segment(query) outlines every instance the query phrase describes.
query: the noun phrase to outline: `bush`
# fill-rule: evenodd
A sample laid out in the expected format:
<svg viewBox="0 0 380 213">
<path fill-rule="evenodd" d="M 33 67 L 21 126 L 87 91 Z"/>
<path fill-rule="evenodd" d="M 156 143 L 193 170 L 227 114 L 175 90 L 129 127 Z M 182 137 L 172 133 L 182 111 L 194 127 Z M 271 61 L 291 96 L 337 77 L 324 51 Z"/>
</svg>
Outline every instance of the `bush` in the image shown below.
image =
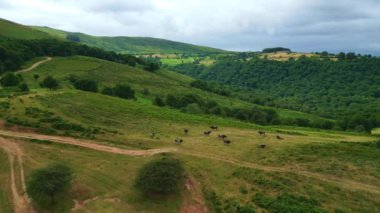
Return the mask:
<svg viewBox="0 0 380 213">
<path fill-rule="evenodd" d="M 20 91 L 25 92 L 29 91 L 29 88 L 27 84 L 25 83 L 21 83 L 19 86 Z"/>
<path fill-rule="evenodd" d="M 156 97 L 155 98 L 153 102 L 153 104 L 161 107 L 165 106 L 165 102 L 159 97 L 158 96 Z"/>
<path fill-rule="evenodd" d="M 41 87 L 45 88 L 49 88 L 50 90 L 55 89 L 57 89 L 59 86 L 59 84 L 57 80 L 51 76 L 48 76 L 43 79 L 43 80 L 40 84 Z"/>
<path fill-rule="evenodd" d="M 6 73 L 1 77 L 0 82 L 2 86 L 6 87 L 17 86 L 20 82 L 20 81 L 19 77 L 14 74 L 15 73 L 8 73 L 10 72 Z"/>
<path fill-rule="evenodd" d="M 102 94 L 112 96 L 114 95 L 114 89 L 111 87 L 104 87 L 101 91 Z"/>
<path fill-rule="evenodd" d="M 121 98 L 128 99 L 135 99 L 135 93 L 133 89 L 129 86 L 124 84 L 119 84 L 112 90 L 114 91 L 114 95 Z"/>
<path fill-rule="evenodd" d="M 61 164 L 55 164 L 39 170 L 35 171 L 31 174 L 30 178 L 27 183 L 27 192 L 30 197 L 37 203 L 44 202 L 49 199 L 53 205 L 54 204 L 56 195 L 63 192 L 69 185 L 73 177 L 71 169 L 65 165 Z"/>
<path fill-rule="evenodd" d="M 74 86 L 77 89 L 85 91 L 94 92 L 98 92 L 98 86 L 96 82 L 95 81 L 83 79 L 84 80 L 79 80 L 75 81 Z"/>
<path fill-rule="evenodd" d="M 162 158 L 162 159 L 151 162 L 147 164 L 140 170 L 135 182 L 135 187 L 141 191 L 146 194 L 158 194 L 165 195 L 169 194 L 178 193 L 183 183 L 184 175 L 184 169 L 180 161 L 170 158 Z"/>
</svg>

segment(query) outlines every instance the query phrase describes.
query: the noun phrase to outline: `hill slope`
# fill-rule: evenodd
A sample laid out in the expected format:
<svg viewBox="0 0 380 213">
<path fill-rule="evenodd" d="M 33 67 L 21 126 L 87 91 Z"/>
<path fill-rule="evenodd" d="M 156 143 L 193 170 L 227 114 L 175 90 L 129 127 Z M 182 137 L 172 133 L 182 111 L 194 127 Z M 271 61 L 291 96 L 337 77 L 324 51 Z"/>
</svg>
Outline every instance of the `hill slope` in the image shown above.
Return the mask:
<svg viewBox="0 0 380 213">
<path fill-rule="evenodd" d="M 51 38 L 51 36 L 47 33 L 31 28 L 33 27 L 26 26 L 19 24 L 6 20 L 0 18 L 0 36 L 8 37 L 18 39 L 42 39 Z"/>
<path fill-rule="evenodd" d="M 52 36 L 57 37 L 62 39 L 66 39 L 67 35 L 71 35 L 75 37 L 79 38 L 80 42 L 87 45 L 121 53 L 140 54 L 154 54 L 152 53 L 161 54 L 170 54 L 174 53 L 191 54 L 199 54 L 222 53 L 227 51 L 214 48 L 207 47 L 178 42 L 162 39 L 146 37 L 132 37 L 120 36 L 116 37 L 96 36 L 89 35 L 81 33 L 75 33 L 67 32 L 60 30 L 53 29 L 48 27 L 42 27 L 34 26 L 33 28 L 47 33 Z"/>
</svg>

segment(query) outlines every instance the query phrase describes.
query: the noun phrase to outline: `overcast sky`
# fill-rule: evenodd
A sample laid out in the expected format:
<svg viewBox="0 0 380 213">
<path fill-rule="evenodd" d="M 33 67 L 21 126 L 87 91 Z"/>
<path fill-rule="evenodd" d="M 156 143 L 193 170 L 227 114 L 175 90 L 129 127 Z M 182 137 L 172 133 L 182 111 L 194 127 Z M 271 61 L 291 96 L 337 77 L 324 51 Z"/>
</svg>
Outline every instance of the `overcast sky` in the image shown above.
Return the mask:
<svg viewBox="0 0 380 213">
<path fill-rule="evenodd" d="M 380 0 L 102 0 L 0 0 L 0 17 L 24 24 L 46 26 L 76 32 L 81 32 L 93 35 L 122 36 L 145 36 L 162 38 L 232 50 L 261 50 L 262 48 L 279 46 L 288 47 L 293 50 L 306 52 L 327 50 L 331 52 L 350 51 L 365 53 L 380 54 Z"/>
</svg>

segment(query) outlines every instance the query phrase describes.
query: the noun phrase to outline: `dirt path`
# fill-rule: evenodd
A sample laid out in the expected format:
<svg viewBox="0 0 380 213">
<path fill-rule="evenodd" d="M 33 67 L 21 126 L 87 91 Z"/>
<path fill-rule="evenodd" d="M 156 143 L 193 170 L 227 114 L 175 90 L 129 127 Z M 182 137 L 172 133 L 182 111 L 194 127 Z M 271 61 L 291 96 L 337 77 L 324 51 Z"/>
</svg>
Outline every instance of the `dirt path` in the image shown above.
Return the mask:
<svg viewBox="0 0 380 213">
<path fill-rule="evenodd" d="M 14 206 L 14 212 L 17 213 L 33 213 L 35 212 L 30 204 L 29 200 L 25 192 L 26 190 L 24 175 L 22 157 L 23 154 L 21 150 L 16 143 L 13 142 L 0 137 L 0 147 L 4 149 L 8 154 L 9 161 L 10 167 L 11 189 Z M 16 178 L 16 174 L 14 166 L 15 160 L 18 162 L 19 170 L 20 168 L 19 174 L 20 172 L 21 185 L 23 193 L 21 195 L 17 189 Z"/>
<path fill-rule="evenodd" d="M 376 186 L 366 184 L 349 179 L 336 177 L 331 175 L 315 173 L 307 171 L 304 171 L 289 167 L 278 167 L 268 166 L 226 158 L 222 156 L 200 153 L 191 152 L 183 150 L 179 151 L 175 148 L 167 148 L 144 150 L 127 150 L 115 147 L 97 144 L 93 141 L 76 139 L 67 137 L 44 135 L 33 133 L 25 133 L 0 130 L 0 135 L 26 139 L 31 139 L 48 140 L 54 142 L 73 145 L 92 149 L 111 153 L 135 156 L 147 156 L 167 152 L 178 152 L 178 153 L 196 157 L 219 161 L 243 167 L 251 168 L 271 172 L 292 173 L 303 176 L 320 180 L 337 185 L 349 190 L 355 190 L 364 191 L 380 195 L 380 188 Z"/>
<path fill-rule="evenodd" d="M 115 147 L 98 144 L 93 141 L 77 139 L 67 137 L 59 136 L 43 135 L 35 133 L 24 133 L 8 131 L 0 130 L 0 135 L 19 138 L 27 139 L 31 139 L 46 140 L 59 143 L 73 145 L 92 149 L 111 153 L 135 156 L 148 156 L 163 153 L 170 152 L 174 152 L 178 150 L 174 148 L 162 148 L 158 149 L 140 150 L 128 150 Z"/>
<path fill-rule="evenodd" d="M 185 185 L 186 189 L 186 193 L 183 206 L 181 208 L 180 212 L 183 213 L 208 213 L 209 211 L 207 207 L 204 202 L 204 200 L 202 196 L 202 193 L 199 188 L 197 183 L 196 182 L 193 177 L 190 177 L 186 180 Z"/>
<path fill-rule="evenodd" d="M 45 57 L 47 58 L 41 61 L 39 61 L 35 63 L 31 66 L 28 68 L 18 71 L 17 72 L 17 73 L 21 73 L 30 71 L 37 67 L 43 63 L 44 63 L 51 60 L 53 58 L 49 57 Z"/>
</svg>

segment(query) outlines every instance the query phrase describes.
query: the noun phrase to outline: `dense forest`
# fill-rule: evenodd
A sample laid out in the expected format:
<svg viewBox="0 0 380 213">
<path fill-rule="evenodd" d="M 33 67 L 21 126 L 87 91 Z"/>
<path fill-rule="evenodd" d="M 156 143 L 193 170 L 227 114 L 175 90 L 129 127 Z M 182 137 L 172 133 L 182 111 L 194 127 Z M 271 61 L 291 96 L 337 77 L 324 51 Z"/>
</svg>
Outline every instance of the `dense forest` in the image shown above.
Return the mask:
<svg viewBox="0 0 380 213">
<path fill-rule="evenodd" d="M 261 59 L 257 55 L 247 54 L 240 54 L 236 56 L 223 58 L 210 67 L 197 64 L 184 64 L 178 65 L 174 69 L 182 73 L 207 81 L 214 81 L 225 85 L 234 86 L 236 90 L 240 90 L 241 96 L 255 103 L 298 110 L 340 120 L 342 129 L 351 129 L 363 131 L 368 131 L 372 128 L 380 125 L 380 59 L 369 56 L 362 56 L 351 53 L 347 54 L 340 53 L 337 61 L 328 59 L 302 57 L 296 60 L 292 59 L 284 62 Z"/>
<path fill-rule="evenodd" d="M 14 71 L 20 69 L 25 62 L 36 57 L 45 56 L 63 56 L 82 55 L 116 62 L 131 65 L 129 66 L 134 66 L 138 65 L 149 71 L 154 71 L 160 68 L 158 64 L 151 61 L 149 61 L 130 55 L 124 54 L 120 54 L 110 51 L 106 51 L 98 48 L 90 47 L 72 42 L 68 42 L 52 39 L 26 40 L 8 39 L 10 38 L 0 37 L 0 74 L 9 71 Z"/>
</svg>

